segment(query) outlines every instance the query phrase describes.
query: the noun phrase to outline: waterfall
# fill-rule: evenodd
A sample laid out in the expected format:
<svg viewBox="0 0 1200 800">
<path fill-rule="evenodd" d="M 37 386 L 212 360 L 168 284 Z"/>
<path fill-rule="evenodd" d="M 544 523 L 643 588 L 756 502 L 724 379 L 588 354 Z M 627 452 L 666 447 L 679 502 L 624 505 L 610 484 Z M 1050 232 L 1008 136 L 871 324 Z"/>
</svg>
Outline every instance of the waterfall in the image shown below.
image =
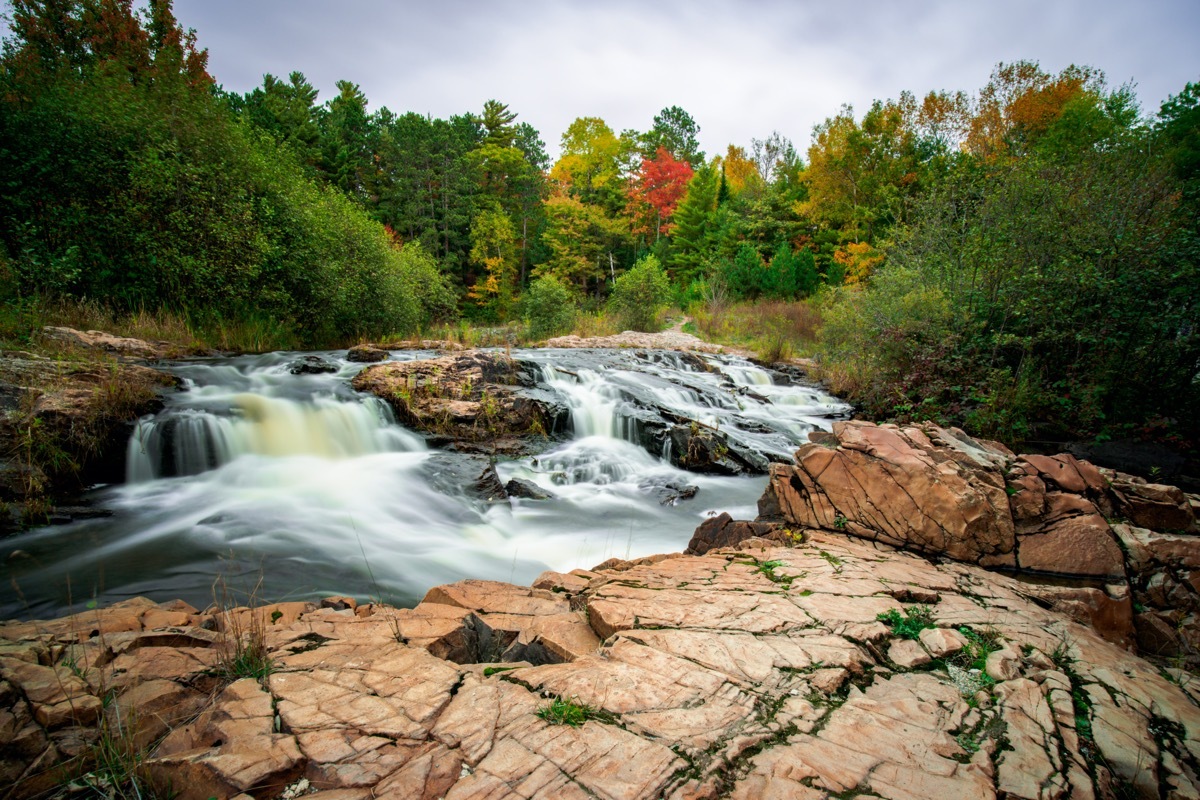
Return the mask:
<svg viewBox="0 0 1200 800">
<path fill-rule="evenodd" d="M 557 369 L 552 365 L 543 365 L 542 377 L 549 386 L 563 396 L 571 410 L 572 423 L 576 438 L 595 436 L 637 442 L 636 421 L 619 413 L 619 407 L 624 401 L 623 394 L 618 386 L 604 380 L 600 374 L 590 369 L 580 369 L 573 375 Z"/>
<path fill-rule="evenodd" d="M 365 398 L 360 402 L 321 397 L 303 401 L 246 393 L 232 397 L 232 415 L 191 408 L 141 420 L 129 442 L 127 453 L 127 480 L 132 483 L 163 477 L 195 475 L 224 465 L 243 455 L 252 454 L 279 457 L 307 455 L 331 459 L 353 457 L 385 452 L 423 450 L 423 441 L 417 436 L 394 425 L 390 409 L 379 398 Z"/>
</svg>

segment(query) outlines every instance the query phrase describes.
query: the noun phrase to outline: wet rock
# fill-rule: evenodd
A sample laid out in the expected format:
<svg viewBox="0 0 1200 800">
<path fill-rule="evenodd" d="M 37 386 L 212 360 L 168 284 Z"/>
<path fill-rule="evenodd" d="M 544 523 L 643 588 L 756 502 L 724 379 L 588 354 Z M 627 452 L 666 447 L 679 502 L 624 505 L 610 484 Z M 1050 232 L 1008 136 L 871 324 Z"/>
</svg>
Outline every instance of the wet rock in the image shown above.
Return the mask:
<svg viewBox="0 0 1200 800">
<path fill-rule="evenodd" d="M 638 488 L 656 498 L 660 504 L 673 506 L 684 500 L 693 499 L 699 490 L 697 486 L 660 478 L 652 478 L 639 483 Z"/>
<path fill-rule="evenodd" d="M 553 493 L 528 480 L 517 478 L 512 478 L 503 487 L 508 496 L 536 500 L 546 500 L 556 497 Z"/>
<path fill-rule="evenodd" d="M 1179 652 L 1180 638 L 1176 625 L 1163 614 L 1153 611 L 1136 614 L 1134 618 L 1134 625 L 1138 647 L 1141 652 L 1153 655 L 1169 656 Z"/>
<path fill-rule="evenodd" d="M 1028 583 L 1027 587 L 1031 594 L 1048 603 L 1051 608 L 1082 624 L 1090 626 L 1105 639 L 1123 648 L 1133 647 L 1135 640 L 1132 597 L 1127 584 L 1115 584 L 1102 588 L 1091 586 L 1064 586 L 1049 584 Z"/>
<path fill-rule="evenodd" d="M 359 363 L 373 363 L 385 361 L 390 357 L 390 351 L 367 344 L 360 344 L 349 348 L 347 355 L 347 360 Z"/>
<path fill-rule="evenodd" d="M 748 539 L 756 537 L 775 539 L 782 544 L 789 544 L 800 538 L 782 523 L 734 521 L 728 513 L 723 512 L 706 520 L 696 529 L 685 551 L 687 554 L 701 555 L 715 549 L 725 547 L 734 547 Z"/>
<path fill-rule="evenodd" d="M 389 403 L 402 423 L 422 431 L 441 436 L 460 448 L 484 446 L 499 439 L 544 436 L 556 430 L 561 424 L 561 405 L 547 403 L 545 393 L 534 388 L 538 367 L 494 352 L 467 351 L 460 354 L 426 360 L 382 363 L 367 367 L 354 378 L 352 385 L 357 390 L 372 393 Z"/>
<path fill-rule="evenodd" d="M 671 444 L 670 453 L 672 465 L 693 472 L 726 475 L 738 475 L 762 471 L 766 461 L 760 458 L 764 463 L 758 466 L 744 454 L 732 448 L 728 437 L 717 431 L 693 426 L 675 425 L 668 430 L 667 436 Z"/>
<path fill-rule="evenodd" d="M 509 494 L 505 485 L 500 480 L 493 461 L 481 456 L 472 456 L 449 453 L 436 453 L 428 459 L 426 468 L 430 483 L 439 490 L 453 497 L 466 497 L 486 503 L 507 500 Z"/>
<path fill-rule="evenodd" d="M 339 369 L 338 365 L 319 356 L 313 355 L 304 355 L 287 364 L 289 372 L 294 375 L 307 375 L 336 373 Z"/>
</svg>

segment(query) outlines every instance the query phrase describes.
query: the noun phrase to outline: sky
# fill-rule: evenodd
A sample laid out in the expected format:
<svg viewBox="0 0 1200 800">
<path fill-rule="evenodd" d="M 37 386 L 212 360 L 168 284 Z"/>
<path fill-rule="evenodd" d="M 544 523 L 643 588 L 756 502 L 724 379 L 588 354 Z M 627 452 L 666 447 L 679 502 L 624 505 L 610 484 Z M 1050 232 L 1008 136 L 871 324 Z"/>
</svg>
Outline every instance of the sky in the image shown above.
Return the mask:
<svg viewBox="0 0 1200 800">
<path fill-rule="evenodd" d="M 699 123 L 701 146 L 710 156 L 778 130 L 806 151 L 813 126 L 851 103 L 860 117 L 874 99 L 894 98 L 907 89 L 920 96 L 933 89 L 979 91 L 998 62 L 1033 60 L 1052 73 L 1073 63 L 1101 68 L 1112 86 L 1134 81 L 1144 109 L 1153 113 L 1164 99 L 1200 77 L 1200 0 L 1010 0 L 984 3 L 973 0 L 857 0 L 853 2 L 672 0 L 423 0 L 175 0 L 176 15 L 210 52 L 210 71 L 226 89 L 245 93 L 261 83 L 263 75 L 302 71 L 328 100 L 339 78 L 359 84 L 373 106 L 440 116 L 479 111 L 487 99 L 499 99 L 540 131 L 553 157 L 563 132 L 577 116 L 599 116 L 616 131 L 649 129 L 657 112 L 670 105 L 682 106 Z"/>
</svg>

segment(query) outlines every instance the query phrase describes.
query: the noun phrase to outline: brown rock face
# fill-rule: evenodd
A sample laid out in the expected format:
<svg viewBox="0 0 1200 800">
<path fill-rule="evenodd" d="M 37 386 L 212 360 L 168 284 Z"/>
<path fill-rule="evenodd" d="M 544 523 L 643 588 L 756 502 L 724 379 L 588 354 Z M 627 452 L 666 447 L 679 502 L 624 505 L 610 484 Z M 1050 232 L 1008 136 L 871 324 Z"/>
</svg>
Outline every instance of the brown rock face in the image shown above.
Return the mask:
<svg viewBox="0 0 1200 800">
<path fill-rule="evenodd" d="M 539 589 L 468 580 L 435 589 L 413 610 L 335 602 L 266 620 L 272 674 L 199 689 L 204 650 L 220 650 L 223 634 L 188 625 L 149 631 L 143 624 L 184 610 L 139 602 L 93 613 L 118 630 L 102 635 L 61 622 L 0 625 L 0 774 L 14 799 L 43 795 L 56 787 L 59 767 L 74 754 L 86 767 L 97 728 L 116 714 L 172 731 L 150 746 L 144 763 L 158 788 L 192 798 L 476 798 L 674 800 L 867 797 L 907 800 L 942 798 L 1101 798 L 1132 790 L 1132 796 L 1197 796 L 1200 710 L 1188 697 L 1191 674 L 1177 669 L 1169 683 L 1154 666 L 1035 602 L 1025 583 L 969 565 L 931 561 L 880 544 L 814 530 L 807 541 L 769 549 L 716 549 L 703 556 L 652 557 L 592 571 L 542 575 Z M 561 663 L 458 663 L 435 653 L 478 651 L 486 628 L 493 637 L 563 647 Z M 937 627 L 915 641 L 899 639 L 877 615 L 926 603 Z M 970 671 L 985 632 L 1003 645 L 985 661 L 994 688 Z M 551 723 L 551 702 L 572 702 L 582 717 L 578 727 Z M 101 723 L 99 694 L 122 686 Z M 66 701 L 77 711 L 50 715 Z"/>
<path fill-rule="evenodd" d="M 854 422 L 836 422 L 833 429 L 841 444 L 835 449 L 815 443 L 803 446 L 796 452 L 797 466 L 772 465 L 769 494 L 759 508 L 776 503 L 784 520 L 806 527 L 841 531 L 929 554 L 945 555 L 960 561 L 977 562 L 987 559 L 1006 564 L 1015 548 L 1015 531 L 1003 481 L 992 465 L 1008 456 L 976 441 L 964 442 L 961 436 L 932 426 L 929 432 L 941 441 L 954 441 L 957 447 L 936 447 L 925 430 Z"/>
<path fill-rule="evenodd" d="M 1193 531 L 1196 524 L 1191 503 L 1185 494 L 1176 487 L 1156 484 L 1142 484 L 1122 481 L 1113 485 L 1120 511 L 1136 526 L 1161 531 Z"/>
<path fill-rule="evenodd" d="M 1037 572 L 1060 573 L 1092 577 L 1124 579 L 1125 573 L 1123 556 L 1109 525 L 1101 515 L 1092 514 L 1063 519 L 1040 531 L 1021 535 L 1018 562 L 1021 569 Z"/>
</svg>

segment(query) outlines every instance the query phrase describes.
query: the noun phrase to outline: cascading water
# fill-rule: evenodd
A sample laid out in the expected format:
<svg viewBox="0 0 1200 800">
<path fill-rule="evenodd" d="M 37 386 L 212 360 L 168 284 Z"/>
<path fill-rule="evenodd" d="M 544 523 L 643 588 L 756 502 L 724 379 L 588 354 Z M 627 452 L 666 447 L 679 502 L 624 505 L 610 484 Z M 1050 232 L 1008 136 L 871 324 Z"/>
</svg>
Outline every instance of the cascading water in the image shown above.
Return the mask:
<svg viewBox="0 0 1200 800">
<path fill-rule="evenodd" d="M 427 450 L 422 437 L 397 425 L 386 403 L 350 391 L 348 381 L 362 366 L 345 361 L 344 353 L 317 354 L 333 365 L 330 374 L 293 375 L 288 368 L 296 353 L 183 362 L 172 367 L 187 389 L 169 396 L 163 412 L 138 424 L 128 444 L 128 483 L 99 490 L 93 500 L 113 516 L 28 532 L 0 546 L 0 617 L 49 615 L 81 602 L 107 603 L 141 593 L 162 601 L 179 596 L 200 607 L 211 601 L 214 578 L 232 572 L 262 573 L 261 597 L 299 600 L 327 593 L 347 593 L 399 603 L 414 603 L 429 586 L 470 576 L 528 583 L 542 570 L 587 567 L 614 556 L 625 558 L 681 549 L 704 516 L 721 511 L 751 518 L 765 478 L 697 475 L 670 466 L 647 433 L 688 418 L 718 428 L 739 446 L 784 454 L 846 407 L 813 387 L 773 384 L 770 374 L 740 359 L 684 357 L 676 354 L 539 350 L 514 355 L 541 365 L 543 384 L 571 409 L 574 437 L 535 457 L 497 463 L 501 481 L 516 477 L 535 482 L 554 495 L 551 500 L 486 503 L 469 493 L 462 478 L 446 479 L 447 462 L 475 475 L 487 463 Z M 680 502 L 675 496 L 685 487 L 697 487 L 696 498 Z M 393 359 L 429 358 L 429 353 L 395 352 Z"/>
<path fill-rule="evenodd" d="M 279 457 L 309 455 L 327 458 L 346 458 L 382 452 L 425 449 L 422 439 L 396 426 L 390 410 L 379 398 L 370 397 L 358 402 L 319 396 L 306 402 L 245 392 L 231 398 L 232 416 L 192 408 L 138 422 L 127 448 L 127 479 L 130 483 L 181 475 L 196 475 L 250 454 Z"/>
</svg>

